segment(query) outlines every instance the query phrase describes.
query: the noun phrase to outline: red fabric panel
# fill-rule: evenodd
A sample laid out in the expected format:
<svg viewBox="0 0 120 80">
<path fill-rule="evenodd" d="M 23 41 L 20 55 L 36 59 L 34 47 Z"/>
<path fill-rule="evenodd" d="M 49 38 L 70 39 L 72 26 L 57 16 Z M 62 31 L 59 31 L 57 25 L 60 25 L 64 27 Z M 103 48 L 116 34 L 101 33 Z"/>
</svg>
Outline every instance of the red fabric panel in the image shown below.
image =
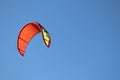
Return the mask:
<svg viewBox="0 0 120 80">
<path fill-rule="evenodd" d="M 18 49 L 21 55 L 24 56 L 24 53 L 27 46 L 30 41 L 34 36 L 40 32 L 41 32 L 41 26 L 34 22 L 33 23 L 29 23 L 22 28 L 19 34 L 17 44 Z"/>
</svg>

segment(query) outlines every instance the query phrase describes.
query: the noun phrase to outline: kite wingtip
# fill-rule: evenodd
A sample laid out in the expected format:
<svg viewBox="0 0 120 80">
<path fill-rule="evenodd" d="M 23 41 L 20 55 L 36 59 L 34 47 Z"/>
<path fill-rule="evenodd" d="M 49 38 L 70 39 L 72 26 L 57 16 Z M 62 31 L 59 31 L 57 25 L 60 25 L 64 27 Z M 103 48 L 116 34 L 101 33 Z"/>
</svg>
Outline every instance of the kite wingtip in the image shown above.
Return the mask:
<svg viewBox="0 0 120 80">
<path fill-rule="evenodd" d="M 47 47 L 49 48 L 50 47 L 50 43 Z"/>
<path fill-rule="evenodd" d="M 24 54 L 20 54 L 20 55 L 24 57 Z"/>
<path fill-rule="evenodd" d="M 46 45 L 49 49 L 50 45 L 50 41 L 48 45 L 46 43 Z"/>
</svg>

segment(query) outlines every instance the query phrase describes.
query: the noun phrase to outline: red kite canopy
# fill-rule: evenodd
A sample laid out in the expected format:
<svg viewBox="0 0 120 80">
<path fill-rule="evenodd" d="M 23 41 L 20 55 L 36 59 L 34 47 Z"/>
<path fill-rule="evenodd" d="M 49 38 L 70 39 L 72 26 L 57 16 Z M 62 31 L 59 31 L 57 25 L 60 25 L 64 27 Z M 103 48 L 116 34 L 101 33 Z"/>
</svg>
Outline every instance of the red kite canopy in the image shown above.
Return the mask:
<svg viewBox="0 0 120 80">
<path fill-rule="evenodd" d="M 21 30 L 18 36 L 17 42 L 17 46 L 18 50 L 23 57 L 24 55 L 24 53 L 27 46 L 32 38 L 39 33 L 42 32 L 42 37 L 44 42 L 47 47 L 49 47 L 51 42 L 51 39 L 49 34 L 43 26 L 36 22 L 32 22 L 27 24 L 21 29 Z"/>
</svg>

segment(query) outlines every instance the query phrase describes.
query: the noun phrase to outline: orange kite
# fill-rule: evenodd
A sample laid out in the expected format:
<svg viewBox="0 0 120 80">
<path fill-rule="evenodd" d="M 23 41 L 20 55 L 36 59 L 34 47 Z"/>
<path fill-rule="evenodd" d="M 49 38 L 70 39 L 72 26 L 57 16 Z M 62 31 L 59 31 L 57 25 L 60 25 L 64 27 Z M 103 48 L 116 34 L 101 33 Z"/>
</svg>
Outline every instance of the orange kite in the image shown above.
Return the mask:
<svg viewBox="0 0 120 80">
<path fill-rule="evenodd" d="M 36 22 L 33 22 L 26 24 L 21 30 L 18 36 L 17 42 L 17 46 L 18 50 L 23 57 L 27 46 L 32 38 L 39 33 L 42 32 L 42 37 L 44 42 L 47 47 L 49 47 L 51 42 L 51 40 L 50 35 L 47 31 L 43 26 Z"/>
</svg>

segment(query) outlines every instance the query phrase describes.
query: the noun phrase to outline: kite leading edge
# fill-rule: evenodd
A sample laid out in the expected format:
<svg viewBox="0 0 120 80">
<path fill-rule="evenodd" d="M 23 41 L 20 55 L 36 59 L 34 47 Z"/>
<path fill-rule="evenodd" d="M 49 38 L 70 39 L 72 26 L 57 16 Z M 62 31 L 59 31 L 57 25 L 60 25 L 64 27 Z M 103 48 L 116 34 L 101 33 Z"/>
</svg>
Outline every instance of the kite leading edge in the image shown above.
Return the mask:
<svg viewBox="0 0 120 80">
<path fill-rule="evenodd" d="M 27 46 L 31 40 L 34 36 L 41 32 L 42 33 L 42 37 L 44 42 L 47 47 L 49 47 L 51 42 L 50 34 L 48 32 L 43 26 L 36 22 L 32 22 L 27 24 L 20 30 L 17 41 L 17 48 L 19 52 L 23 57 Z"/>
</svg>

